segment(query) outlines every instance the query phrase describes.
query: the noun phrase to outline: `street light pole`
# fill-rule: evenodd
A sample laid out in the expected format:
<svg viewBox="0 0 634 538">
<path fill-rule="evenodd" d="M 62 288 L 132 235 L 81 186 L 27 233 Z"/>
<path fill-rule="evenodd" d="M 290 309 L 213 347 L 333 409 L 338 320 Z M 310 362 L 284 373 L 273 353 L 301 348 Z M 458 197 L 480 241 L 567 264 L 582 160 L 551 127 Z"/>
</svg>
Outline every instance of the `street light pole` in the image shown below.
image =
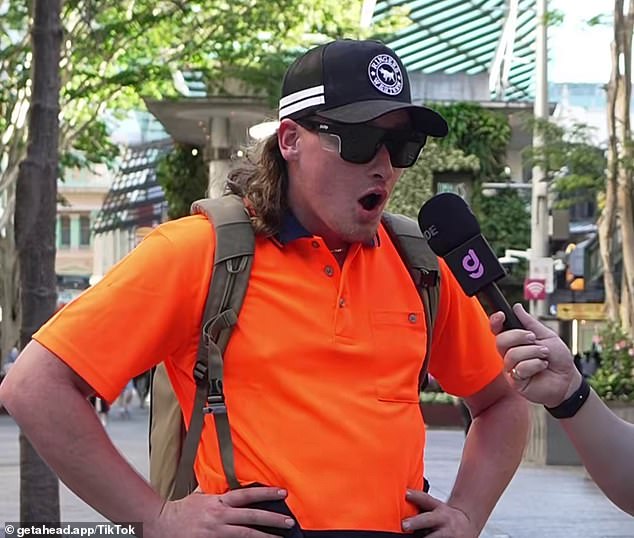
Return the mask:
<svg viewBox="0 0 634 538">
<path fill-rule="evenodd" d="M 532 167 L 531 222 L 531 257 L 530 264 L 531 270 L 537 259 L 548 256 L 549 235 L 548 224 L 548 208 L 546 172 L 540 165 Z M 536 55 L 535 90 L 534 115 L 536 120 L 548 120 L 547 53 L 547 0 L 537 0 L 536 4 L 537 10 L 536 41 L 535 39 Z M 530 313 L 538 317 L 544 317 L 547 312 L 547 302 L 542 300 L 530 302 Z M 539 128 L 535 127 L 533 134 L 533 147 L 535 154 L 539 154 L 544 145 L 544 140 Z"/>
</svg>

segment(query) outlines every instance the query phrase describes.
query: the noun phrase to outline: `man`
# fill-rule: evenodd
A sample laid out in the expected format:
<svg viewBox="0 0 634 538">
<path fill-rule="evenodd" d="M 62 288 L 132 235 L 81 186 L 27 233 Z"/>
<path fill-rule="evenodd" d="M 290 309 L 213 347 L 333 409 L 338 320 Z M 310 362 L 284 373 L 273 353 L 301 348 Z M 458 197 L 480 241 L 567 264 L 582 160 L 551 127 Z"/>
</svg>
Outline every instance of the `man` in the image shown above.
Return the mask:
<svg viewBox="0 0 634 538">
<path fill-rule="evenodd" d="M 505 366 L 518 392 L 530 401 L 545 405 L 550 413 L 561 421 L 562 427 L 574 445 L 589 473 L 604 493 L 619 507 L 634 516 L 634 425 L 617 417 L 588 385 L 576 367 L 571 353 L 562 340 L 551 330 L 533 318 L 519 305 L 515 305 L 514 310 L 525 330 L 501 331 L 505 315 L 500 312 L 491 315 L 491 328 L 497 336 L 497 343 L 500 353 L 504 356 Z"/>
<path fill-rule="evenodd" d="M 257 234 L 253 268 L 240 318 L 224 357 L 224 385 L 234 442 L 236 475 L 242 485 L 265 485 L 228 491 L 211 422 L 203 432 L 195 469 L 201 491 L 176 502 L 164 502 L 120 457 L 85 404 L 85 397 L 94 391 L 111 400 L 129 379 L 164 360 L 185 416 L 191 417 L 194 393 L 193 368 L 214 247 L 214 235 L 207 220 L 196 215 L 162 225 L 96 285 L 37 332 L 0 396 L 47 461 L 77 494 L 112 520 L 145 522 L 149 536 L 239 536 L 261 537 L 272 530 L 298 532 L 364 531 L 380 536 L 433 528 L 432 537 L 476 538 L 518 465 L 527 435 L 527 405 L 507 384 L 487 319 L 477 302 L 466 297 L 446 267 L 442 265 L 440 303 L 434 331 L 430 371 L 445 389 L 465 399 L 474 417 L 455 486 L 446 504 L 423 492 L 424 424 L 420 413 L 418 379 L 427 340 L 422 302 L 397 251 L 380 223 L 382 212 L 403 169 L 414 164 L 428 136 L 445 136 L 448 127 L 442 117 L 430 109 L 412 105 L 406 71 L 395 52 L 375 41 L 339 40 L 311 50 L 292 64 L 284 78 L 277 133 L 265 142 L 258 162 L 230 175 L 230 190 L 243 196 Z M 285 499 L 292 517 L 247 507 L 256 502 Z M 55 405 L 32 407 L 35 401 L 55 401 Z"/>
</svg>

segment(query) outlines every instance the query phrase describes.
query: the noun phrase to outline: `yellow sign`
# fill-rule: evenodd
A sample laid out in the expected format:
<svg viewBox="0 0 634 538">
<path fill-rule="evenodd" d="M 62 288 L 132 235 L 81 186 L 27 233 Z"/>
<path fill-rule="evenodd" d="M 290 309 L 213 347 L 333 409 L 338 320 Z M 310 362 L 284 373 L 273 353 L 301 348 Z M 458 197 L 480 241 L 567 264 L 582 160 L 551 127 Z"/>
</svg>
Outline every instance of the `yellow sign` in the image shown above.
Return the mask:
<svg viewBox="0 0 634 538">
<path fill-rule="evenodd" d="M 575 319 L 580 320 L 606 320 L 605 303 L 559 303 L 557 306 L 557 318 L 564 320 L 571 320 Z"/>
</svg>

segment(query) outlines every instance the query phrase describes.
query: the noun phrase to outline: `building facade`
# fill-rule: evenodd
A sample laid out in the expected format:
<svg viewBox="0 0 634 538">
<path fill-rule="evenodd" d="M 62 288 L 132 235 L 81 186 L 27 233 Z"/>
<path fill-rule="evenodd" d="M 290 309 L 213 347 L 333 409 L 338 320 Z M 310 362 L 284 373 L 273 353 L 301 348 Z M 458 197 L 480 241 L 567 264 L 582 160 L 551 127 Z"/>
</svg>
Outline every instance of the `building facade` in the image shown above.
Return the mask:
<svg viewBox="0 0 634 538">
<path fill-rule="evenodd" d="M 69 170 L 58 184 L 58 204 L 56 228 L 56 245 L 57 251 L 55 264 L 58 286 L 58 304 L 65 304 L 89 286 L 95 272 L 95 260 L 102 255 L 103 243 L 95 239 L 92 229 L 95 218 L 101 207 L 111 182 L 110 171 L 103 165 L 96 165 L 92 170 L 86 169 Z"/>
</svg>

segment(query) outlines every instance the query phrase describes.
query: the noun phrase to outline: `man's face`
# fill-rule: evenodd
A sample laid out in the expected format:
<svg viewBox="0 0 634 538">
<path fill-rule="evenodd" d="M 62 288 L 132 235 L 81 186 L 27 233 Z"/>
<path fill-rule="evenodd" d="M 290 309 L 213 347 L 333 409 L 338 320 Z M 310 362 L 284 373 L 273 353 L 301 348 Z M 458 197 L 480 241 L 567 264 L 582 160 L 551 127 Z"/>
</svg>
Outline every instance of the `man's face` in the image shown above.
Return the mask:
<svg viewBox="0 0 634 538">
<path fill-rule="evenodd" d="M 403 169 L 391 165 L 389 152 L 383 144 L 370 162 L 362 164 L 349 163 L 340 156 L 332 136 L 325 136 L 303 127 L 290 120 L 283 120 L 278 135 L 281 151 L 287 161 L 289 173 L 289 204 L 295 215 L 308 231 L 323 238 L 331 249 L 347 243 L 371 241 L 376 233 L 384 208 Z M 371 125 L 388 129 L 404 130 L 410 127 L 410 116 L 404 111 L 397 111 L 385 115 L 373 121 Z"/>
</svg>

